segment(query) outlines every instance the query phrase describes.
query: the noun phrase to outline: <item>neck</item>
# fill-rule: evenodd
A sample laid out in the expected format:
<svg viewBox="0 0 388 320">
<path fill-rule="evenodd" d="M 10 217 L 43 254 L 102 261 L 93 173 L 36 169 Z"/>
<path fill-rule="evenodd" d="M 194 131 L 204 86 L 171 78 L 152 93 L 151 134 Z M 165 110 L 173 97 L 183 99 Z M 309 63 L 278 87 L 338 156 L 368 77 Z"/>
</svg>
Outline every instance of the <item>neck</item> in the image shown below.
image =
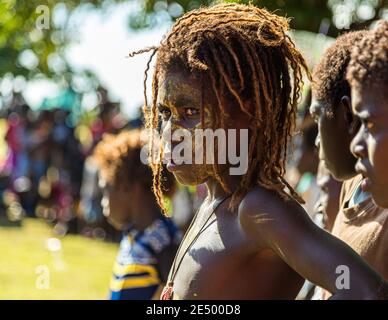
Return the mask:
<svg viewBox="0 0 388 320">
<path fill-rule="evenodd" d="M 224 190 L 220 183 L 213 177 L 206 182 L 206 186 L 208 191 L 208 197 L 210 201 L 224 197 L 231 194 L 231 193 L 228 192 Z M 223 177 L 225 182 L 226 182 L 227 187 L 228 185 L 232 194 L 237 187 L 242 177 L 238 176 L 233 176 L 227 175 Z"/>
</svg>

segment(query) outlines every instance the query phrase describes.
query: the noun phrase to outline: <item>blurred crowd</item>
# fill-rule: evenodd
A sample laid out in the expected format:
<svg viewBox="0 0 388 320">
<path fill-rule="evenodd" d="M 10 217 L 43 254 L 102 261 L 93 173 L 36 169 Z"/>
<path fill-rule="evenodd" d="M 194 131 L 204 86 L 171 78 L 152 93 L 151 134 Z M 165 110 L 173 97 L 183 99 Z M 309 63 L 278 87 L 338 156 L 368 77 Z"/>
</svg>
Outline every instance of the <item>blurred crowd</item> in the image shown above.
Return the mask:
<svg viewBox="0 0 388 320">
<path fill-rule="evenodd" d="M 136 118 L 128 120 L 121 111 L 120 104 L 109 101 L 107 89 L 100 88 L 98 93 L 100 102 L 92 114 L 75 120 L 73 109 L 61 105 L 45 108 L 31 109 L 21 95 L 15 94 L 11 103 L 0 112 L 0 224 L 19 225 L 24 216 L 43 218 L 53 224 L 54 230 L 59 236 L 69 233 L 77 233 L 90 237 L 113 240 L 118 240 L 121 236 L 107 222 L 102 213 L 101 199 L 102 195 L 98 183 L 98 169 L 92 158 L 94 148 L 106 133 L 118 134 L 120 131 L 143 127 L 143 120 L 141 114 Z M 318 160 L 315 144 L 317 126 L 310 116 L 308 111 L 311 95 L 308 90 L 300 106 L 299 119 L 300 134 L 296 136 L 294 143 L 296 147 L 295 154 L 289 165 L 289 178 L 308 202 L 307 206 L 313 206 L 319 194 L 316 179 Z M 175 209 L 174 216 L 176 223 L 184 229 L 206 192 L 202 186 L 196 188 L 180 186 L 172 201 Z"/>
<path fill-rule="evenodd" d="M 99 92 L 100 102 L 94 116 L 87 119 L 80 118 L 74 122 L 73 109 L 61 105 L 33 110 L 24 100 L 21 95 L 15 94 L 10 104 L 1 110 L 0 131 L 1 154 L 0 159 L 0 215 L 2 223 L 18 224 L 24 216 L 33 217 L 41 217 L 53 223 L 56 232 L 63 235 L 69 232 L 89 235 L 90 231 L 82 221 L 88 222 L 92 214 L 91 223 L 101 223 L 101 217 L 96 208 L 84 215 L 81 203 L 90 201 L 82 198 L 81 194 L 85 161 L 91 153 L 94 147 L 105 133 L 114 133 L 129 124 L 121 114 L 119 104 L 108 101 L 106 89 L 101 88 Z M 106 227 L 102 227 L 99 234 L 93 235 L 99 237 L 106 237 Z"/>
<path fill-rule="evenodd" d="M 46 107 L 43 101 L 41 108 L 32 109 L 19 93 L 15 93 L 11 103 L 1 109 L 0 120 L 0 225 L 13 226 L 20 225 L 24 217 L 35 217 L 42 218 L 52 225 L 56 234 L 61 237 L 71 232 L 89 237 L 117 241 L 121 238 L 121 233 L 115 230 L 107 221 L 102 212 L 101 200 L 102 194 L 98 184 L 98 169 L 91 156 L 95 147 L 106 133 L 116 134 L 120 131 L 142 127 L 143 121 L 139 111 L 139 117 L 128 120 L 122 112 L 119 103 L 110 101 L 107 90 L 101 87 L 98 91 L 99 103 L 97 107 L 86 115 L 79 115 L 75 119 L 73 107 L 59 104 Z M 197 201 L 196 190 L 192 188 L 181 187 L 177 192 L 174 202 L 176 207 L 181 208 L 180 215 L 176 215 L 176 223 L 184 228 Z M 204 196 L 205 190 L 198 190 L 199 197 Z"/>
</svg>

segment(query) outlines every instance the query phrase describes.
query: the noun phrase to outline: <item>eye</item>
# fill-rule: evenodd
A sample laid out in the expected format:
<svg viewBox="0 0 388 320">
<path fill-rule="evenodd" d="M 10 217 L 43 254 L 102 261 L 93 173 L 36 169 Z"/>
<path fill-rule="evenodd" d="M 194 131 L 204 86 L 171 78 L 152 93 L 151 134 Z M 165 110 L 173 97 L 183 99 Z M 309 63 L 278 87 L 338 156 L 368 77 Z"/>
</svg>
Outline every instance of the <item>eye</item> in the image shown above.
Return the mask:
<svg viewBox="0 0 388 320">
<path fill-rule="evenodd" d="M 195 108 L 185 108 L 185 116 L 189 117 L 193 117 L 194 116 L 199 115 L 199 109 Z"/>
<path fill-rule="evenodd" d="M 165 107 L 161 107 L 160 109 L 159 107 L 159 111 L 163 120 L 166 121 L 170 118 L 171 114 L 171 113 L 170 109 L 169 109 Z"/>
</svg>

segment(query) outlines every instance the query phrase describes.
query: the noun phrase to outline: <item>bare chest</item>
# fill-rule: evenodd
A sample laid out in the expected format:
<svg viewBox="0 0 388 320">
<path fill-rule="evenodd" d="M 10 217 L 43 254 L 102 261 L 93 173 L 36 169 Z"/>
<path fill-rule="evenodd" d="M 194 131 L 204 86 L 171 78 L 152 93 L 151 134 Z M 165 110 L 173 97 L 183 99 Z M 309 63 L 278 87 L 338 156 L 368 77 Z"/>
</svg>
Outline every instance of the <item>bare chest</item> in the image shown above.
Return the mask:
<svg viewBox="0 0 388 320">
<path fill-rule="evenodd" d="M 227 299 L 294 299 L 299 291 L 303 283 L 303 279 L 271 250 L 249 241 L 239 224 L 237 216 L 225 215 L 209 221 L 208 225 L 193 242 L 193 234 L 197 234 L 200 229 L 197 225 L 193 230 L 192 235 L 188 234 L 177 255 L 175 267 L 171 268 L 169 280 L 173 282 L 172 289 L 172 299 Z"/>
<path fill-rule="evenodd" d="M 170 277 L 173 281 L 174 298 L 179 299 L 193 299 L 200 298 L 206 287 L 212 283 L 219 282 L 232 270 L 236 269 L 241 262 L 248 253 L 249 249 L 249 245 L 243 233 L 239 227 L 236 218 L 231 218 L 226 221 L 221 219 L 216 219 L 210 220 L 206 228 L 201 232 L 198 226 L 193 228 L 191 234 L 188 234 L 177 255 L 176 263 L 170 272 Z M 222 267 L 223 273 L 219 272 Z M 200 232 L 199 236 L 195 236 Z"/>
</svg>

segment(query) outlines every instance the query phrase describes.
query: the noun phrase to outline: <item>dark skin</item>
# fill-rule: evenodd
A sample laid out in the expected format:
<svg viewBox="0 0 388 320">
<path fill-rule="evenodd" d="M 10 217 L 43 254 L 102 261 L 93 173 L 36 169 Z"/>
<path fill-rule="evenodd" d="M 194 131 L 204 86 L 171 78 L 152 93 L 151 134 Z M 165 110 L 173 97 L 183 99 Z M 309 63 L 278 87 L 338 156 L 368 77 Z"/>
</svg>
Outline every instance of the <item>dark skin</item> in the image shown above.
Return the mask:
<svg viewBox="0 0 388 320">
<path fill-rule="evenodd" d="M 352 88 L 353 113 L 360 119 L 362 124 L 356 136 L 352 142 L 351 147 L 352 152 L 358 159 L 356 166 L 357 172 L 362 174 L 364 178 L 360 186 L 364 192 L 370 192 L 376 204 L 382 207 L 388 208 L 388 165 L 388 93 L 388 85 L 382 81 L 373 85 L 368 85 L 361 88 Z"/>
<path fill-rule="evenodd" d="M 298 172 L 302 175 L 307 172 L 314 173 L 317 171 L 319 161 L 317 151 L 314 143 L 309 144 L 309 138 L 314 132 L 314 124 L 310 118 L 304 121 L 305 127 L 301 131 L 302 139 L 299 140 L 299 144 L 294 147 L 300 150 L 301 155 L 299 160 L 296 165 Z"/>
<path fill-rule="evenodd" d="M 378 294 L 382 281 L 351 248 L 315 225 L 300 205 L 295 200 L 285 200 L 275 192 L 258 187 L 252 188 L 240 203 L 236 211 L 231 211 L 228 206 L 230 198 L 221 205 L 210 220 L 210 225 L 205 229 L 187 252 L 185 251 L 212 212 L 212 206 L 216 200 L 228 195 L 208 168 L 194 168 L 201 165 L 182 165 L 169 168 L 180 182 L 189 185 L 197 184 L 198 181 L 206 183 L 208 195 L 201 207 L 192 228 L 177 255 L 177 264 L 182 261 L 174 279 L 173 290 L 175 299 L 294 299 L 303 283 L 301 276 L 326 289 L 333 294 L 333 299 L 349 299 L 353 298 L 368 299 L 379 298 Z M 173 70 L 159 77 L 159 89 L 158 102 L 164 129 L 178 125 L 190 129 L 200 124 L 201 83 L 190 75 Z M 351 284 L 349 291 L 336 289 L 335 282 L 338 275 L 334 272 L 339 265 L 346 265 L 350 268 Z M 228 170 L 223 170 L 221 174 L 232 189 L 240 180 L 240 176 L 230 176 Z M 237 127 L 247 127 L 247 123 L 236 113 L 235 122 Z M 189 104 L 181 104 L 182 97 L 188 93 L 191 99 Z M 205 108 L 211 107 L 211 96 L 205 94 Z M 195 172 L 201 172 L 201 177 L 195 176 Z"/>
<path fill-rule="evenodd" d="M 316 207 L 316 211 L 323 214 L 325 218 L 325 229 L 331 231 L 339 209 L 339 201 L 342 183 L 334 179 L 330 173 L 327 169 L 322 161 L 321 161 L 318 168 L 317 177 L 317 184 L 320 189 L 320 194 L 317 203 Z"/>
<path fill-rule="evenodd" d="M 108 183 L 101 176 L 98 183 L 102 189 L 103 197 L 101 203 L 103 208 L 103 212 L 110 224 L 118 230 L 126 230 L 130 224 L 136 229 L 140 231 L 144 230 L 160 217 L 160 209 L 156 203 L 155 198 L 151 190 L 145 188 L 139 183 L 135 182 L 129 187 L 119 181 L 116 185 Z M 158 270 L 160 278 L 163 282 L 166 282 L 169 270 L 177 248 L 175 244 L 166 248 L 158 254 Z"/>
<path fill-rule="evenodd" d="M 342 96 L 338 103 L 332 105 L 328 102 L 315 99 L 314 92 L 310 109 L 310 113 L 318 125 L 319 133 L 317 139 L 317 145 L 319 148 L 319 156 L 320 160 L 324 161 L 327 168 L 332 174 L 334 178 L 340 181 L 344 181 L 351 178 L 356 175 L 355 168 L 356 159 L 349 149 L 350 143 L 354 137 L 359 126 L 358 120 L 352 115 L 351 108 L 351 102 L 350 97 L 346 95 Z"/>
<path fill-rule="evenodd" d="M 143 230 L 150 225 L 153 221 L 159 217 L 160 210 L 155 202 L 153 194 L 150 190 L 144 190 L 141 184 L 134 182 L 129 188 L 118 180 L 117 184 L 112 184 L 101 178 L 99 180 L 99 184 L 102 189 L 103 198 L 102 198 L 101 203 L 104 214 L 110 223 L 118 230 L 124 230 L 131 224 L 138 230 Z"/>
</svg>

